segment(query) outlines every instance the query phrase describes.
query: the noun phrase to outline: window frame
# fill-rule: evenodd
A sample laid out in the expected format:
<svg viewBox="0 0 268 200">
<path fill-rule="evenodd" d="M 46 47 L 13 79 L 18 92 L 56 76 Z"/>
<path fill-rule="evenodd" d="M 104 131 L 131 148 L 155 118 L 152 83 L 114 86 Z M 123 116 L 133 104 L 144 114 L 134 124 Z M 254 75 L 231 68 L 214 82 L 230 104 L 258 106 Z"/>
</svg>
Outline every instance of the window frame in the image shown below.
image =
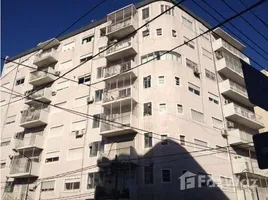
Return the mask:
<svg viewBox="0 0 268 200">
<path fill-rule="evenodd" d="M 88 43 L 94 40 L 94 34 L 87 36 L 82 38 L 82 40 L 81 44 L 83 45 Z M 84 42 L 85 41 L 87 42 Z"/>
<path fill-rule="evenodd" d="M 150 74 L 149 76 L 143 77 L 143 89 L 147 89 L 152 87 L 152 79 Z M 148 85 L 149 82 L 149 87 Z"/>
<path fill-rule="evenodd" d="M 21 77 L 21 78 L 16 79 L 16 86 L 24 84 L 25 80 L 25 77 Z"/>
<path fill-rule="evenodd" d="M 152 108 L 153 106 L 152 101 L 148 101 L 150 102 L 143 103 L 143 117 L 152 116 L 153 114 L 153 110 L 152 112 L 153 109 Z M 146 115 L 145 114 L 145 104 L 148 104 L 148 107 L 150 105 L 151 106 L 150 111 L 150 113 Z"/>
<path fill-rule="evenodd" d="M 172 183 L 172 172 L 171 168 L 161 168 L 161 183 L 164 184 Z M 169 172 L 169 177 L 170 181 L 169 182 L 165 182 L 163 179 L 163 170 L 168 170 Z"/>
<path fill-rule="evenodd" d="M 148 7 L 146 7 L 141 10 L 142 14 L 142 20 L 144 20 L 150 17 L 150 8 Z M 144 12 L 145 11 L 147 12 Z"/>
<path fill-rule="evenodd" d="M 163 36 L 163 29 L 161 28 L 157 28 L 156 31 L 156 37 L 160 37 Z"/>
<path fill-rule="evenodd" d="M 157 81 L 158 85 L 165 85 L 165 76 L 163 75 L 161 75 L 157 77 Z M 164 82 L 159 82 L 162 81 L 163 81 Z M 162 77 L 162 80 L 161 79 Z"/>
<path fill-rule="evenodd" d="M 146 133 L 144 133 L 144 148 L 151 148 L 153 145 L 153 134 L 150 132 Z M 146 140 L 148 140 L 148 145 L 146 145 Z"/>
<path fill-rule="evenodd" d="M 155 179 L 154 172 L 155 171 L 154 166 L 153 164 L 150 164 L 143 167 L 143 178 L 144 180 L 143 181 L 144 185 L 153 185 L 155 183 Z M 152 175 L 152 179 L 150 179 L 151 181 L 150 182 L 146 182 L 146 177 L 149 175 L 145 176 L 146 174 L 146 170 L 145 172 L 146 169 L 144 168 L 149 167 L 152 169 L 152 173 L 150 170 L 150 175 Z"/>
<path fill-rule="evenodd" d="M 104 97 L 104 90 L 102 89 L 97 89 L 99 90 L 95 90 L 95 96 L 94 94 L 95 100 L 94 98 L 95 103 L 98 102 L 102 102 Z M 98 99 L 97 97 L 98 95 Z"/>
</svg>

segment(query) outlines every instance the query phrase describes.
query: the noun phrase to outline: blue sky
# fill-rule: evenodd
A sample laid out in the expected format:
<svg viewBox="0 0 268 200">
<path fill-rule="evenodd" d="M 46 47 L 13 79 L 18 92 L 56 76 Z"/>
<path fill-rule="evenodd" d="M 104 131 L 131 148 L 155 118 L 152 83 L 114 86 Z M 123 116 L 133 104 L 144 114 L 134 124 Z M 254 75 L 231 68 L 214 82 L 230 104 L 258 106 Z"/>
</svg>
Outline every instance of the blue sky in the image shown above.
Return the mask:
<svg viewBox="0 0 268 200">
<path fill-rule="evenodd" d="M 39 1 L 33 0 L 22 1 L 20 0 L 2 0 L 2 27 L 1 50 L 1 56 L 13 56 L 18 54 L 35 46 L 40 42 L 51 38 L 57 35 L 73 22 L 85 13 L 101 0 L 56 0 Z M 133 3 L 140 2 L 136 0 L 108 0 L 104 4 L 87 16 L 73 27 L 69 32 L 71 31 L 89 24 L 92 19 L 97 20 L 106 16 L 106 14 L 123 6 Z M 268 41 L 263 38 L 240 18 L 239 18 L 232 21 L 236 27 L 252 39 L 268 53 Z M 192 11 L 213 26 L 219 23 L 216 21 L 198 7 L 190 0 L 186 0 L 184 4 L 186 6 Z M 223 15 L 227 18 L 236 14 L 223 4 L 221 0 L 206 0 L 209 4 L 215 8 Z M 264 26 L 258 19 L 249 12 L 243 16 L 249 21 L 263 34 L 268 38 L 268 27 Z M 268 0 L 265 3 L 253 10 L 258 16 L 268 23 Z M 268 68 L 268 62 L 249 47 L 244 51 L 251 57 L 264 67 Z M 224 0 L 229 4 L 238 12 L 246 8 L 238 0 Z M 268 56 L 259 49 L 236 30 L 227 23 L 227 27 L 244 40 L 254 47 L 268 59 Z M 222 22 L 222 18 L 204 4 L 201 0 L 196 1 Z M 249 6 L 257 2 L 257 0 L 241 0 Z M 255 63 L 251 63 L 256 67 L 258 66 Z M 3 64 L 1 61 L 1 68 Z"/>
</svg>

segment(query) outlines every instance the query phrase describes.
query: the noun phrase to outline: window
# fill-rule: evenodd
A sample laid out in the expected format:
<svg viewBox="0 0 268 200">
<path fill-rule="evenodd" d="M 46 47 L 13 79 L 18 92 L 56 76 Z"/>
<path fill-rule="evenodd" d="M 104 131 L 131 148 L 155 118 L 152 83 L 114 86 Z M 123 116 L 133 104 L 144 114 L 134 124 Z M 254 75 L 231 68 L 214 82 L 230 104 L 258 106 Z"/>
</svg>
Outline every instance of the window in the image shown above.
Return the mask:
<svg viewBox="0 0 268 200">
<path fill-rule="evenodd" d="M 175 84 L 178 86 L 180 86 L 180 78 L 179 77 L 175 77 Z"/>
<path fill-rule="evenodd" d="M 0 169 L 2 169 L 6 167 L 6 162 L 1 162 L 0 165 Z"/>
<path fill-rule="evenodd" d="M 75 148 L 69 149 L 68 154 L 68 160 L 75 160 L 82 159 L 83 151 L 83 147 L 77 147 L 79 148 Z"/>
<path fill-rule="evenodd" d="M 183 106 L 181 104 L 177 104 L 177 113 L 182 114 L 183 112 Z"/>
<path fill-rule="evenodd" d="M 180 144 L 183 146 L 185 146 L 185 136 L 184 135 L 180 135 Z"/>
<path fill-rule="evenodd" d="M 227 177 L 220 176 L 221 185 L 223 188 L 230 187 L 232 188 L 233 186 L 232 179 Z"/>
<path fill-rule="evenodd" d="M 195 49 L 195 43 L 192 41 L 188 41 L 191 39 L 188 39 L 188 38 L 184 36 L 184 43 L 189 47 L 193 49 Z"/>
<path fill-rule="evenodd" d="M 165 183 L 170 183 L 171 181 L 171 170 L 169 169 L 162 169 L 162 182 Z"/>
<path fill-rule="evenodd" d="M 96 186 L 100 186 L 102 182 L 103 174 L 101 171 L 99 172 L 88 173 L 87 185 L 87 189 L 92 189 L 96 187 Z"/>
<path fill-rule="evenodd" d="M 10 193 L 13 192 L 14 188 L 14 182 L 12 181 L 7 181 L 4 189 L 4 192 Z"/>
<path fill-rule="evenodd" d="M 100 114 L 96 114 L 94 115 L 93 116 L 93 121 L 92 128 L 99 128 L 100 124 Z"/>
<path fill-rule="evenodd" d="M 209 101 L 218 105 L 219 103 L 219 97 L 209 92 L 208 93 L 208 99 Z"/>
<path fill-rule="evenodd" d="M 156 35 L 158 36 L 162 36 L 162 28 L 158 28 L 160 29 L 156 29 Z"/>
<path fill-rule="evenodd" d="M 16 115 L 10 115 L 12 116 L 8 116 L 6 119 L 5 124 L 10 124 L 14 123 L 16 119 Z"/>
<path fill-rule="evenodd" d="M 162 112 L 166 112 L 167 111 L 166 104 L 167 103 L 163 103 L 159 104 L 159 111 Z"/>
<path fill-rule="evenodd" d="M 83 63 L 92 59 L 92 55 L 88 56 L 84 57 L 83 55 L 84 58 L 80 58 L 80 63 Z"/>
<path fill-rule="evenodd" d="M 58 82 L 57 87 L 57 91 L 59 91 L 69 88 L 70 84 L 70 81 L 68 80 L 64 80 L 60 82 Z"/>
<path fill-rule="evenodd" d="M 212 121 L 213 127 L 220 130 L 223 129 L 223 121 L 216 118 L 212 117 Z"/>
<path fill-rule="evenodd" d="M 144 134 L 144 138 L 145 148 L 153 147 L 152 146 L 152 133 L 146 133 Z"/>
<path fill-rule="evenodd" d="M 98 151 L 103 151 L 104 146 L 103 146 L 102 142 L 98 141 L 94 141 L 96 142 L 92 142 L 89 146 L 89 157 L 93 157 L 97 156 Z"/>
<path fill-rule="evenodd" d="M 181 62 L 181 55 L 179 53 L 175 52 L 168 52 L 168 53 L 165 51 L 155 51 L 157 52 L 153 52 L 143 56 L 141 56 L 141 63 L 145 63 L 150 61 L 153 60 L 151 61 L 158 60 L 172 60 Z"/>
<path fill-rule="evenodd" d="M 209 41 L 210 39 L 209 38 L 209 34 L 207 33 L 205 34 L 203 34 L 202 37 Z M 199 28 L 200 32 L 201 35 L 203 33 L 207 31 L 206 29 L 206 31 L 202 28 Z"/>
<path fill-rule="evenodd" d="M 76 98 L 75 98 L 74 102 L 74 106 L 76 107 L 86 105 L 87 104 L 87 100 L 89 96 L 87 95 L 88 96 L 84 96 Z"/>
<path fill-rule="evenodd" d="M 196 139 L 194 139 L 194 144 L 195 148 L 194 146 L 195 150 L 202 150 L 205 149 L 201 147 L 203 147 L 207 148 L 208 147 L 208 143 L 204 141 Z"/>
<path fill-rule="evenodd" d="M 166 135 L 161 135 L 161 145 L 168 145 L 168 136 Z"/>
<path fill-rule="evenodd" d="M 20 85 L 24 83 L 25 79 L 24 77 L 16 80 L 16 85 Z"/>
<path fill-rule="evenodd" d="M 62 135 L 63 131 L 63 125 L 58 125 L 50 128 L 49 136 L 54 137 L 54 136 L 58 136 Z"/>
<path fill-rule="evenodd" d="M 172 30 L 172 35 L 173 37 L 177 37 L 177 33 L 176 30 Z"/>
<path fill-rule="evenodd" d="M 191 30 L 193 30 L 193 22 L 186 18 L 187 17 L 182 16 L 182 21 L 183 25 L 190 29 Z"/>
<path fill-rule="evenodd" d="M 73 42 L 66 44 L 62 47 L 62 52 L 63 52 L 74 49 L 75 45 L 75 43 Z"/>
<path fill-rule="evenodd" d="M 154 184 L 154 170 L 153 165 L 148 165 L 150 166 L 145 166 L 144 169 L 144 181 L 145 185 L 152 184 Z"/>
<path fill-rule="evenodd" d="M 72 122 L 72 133 L 74 133 L 75 135 L 76 131 L 82 131 L 82 133 L 84 133 L 83 131 L 87 130 L 86 129 L 86 120 L 80 120 Z M 82 134 L 81 138 L 83 136 Z"/>
<path fill-rule="evenodd" d="M 143 80 L 143 84 L 144 88 L 150 88 L 151 86 L 151 76 L 146 76 L 148 77 L 144 77 Z"/>
<path fill-rule="evenodd" d="M 203 123 L 204 123 L 204 114 L 195 110 L 191 109 L 191 115 L 193 120 L 196 121 Z"/>
<path fill-rule="evenodd" d="M 102 28 L 100 30 L 100 38 L 105 36 L 106 34 L 106 27 Z"/>
<path fill-rule="evenodd" d="M 165 84 L 165 77 L 163 76 L 158 76 L 158 84 L 163 85 L 161 84 Z"/>
<path fill-rule="evenodd" d="M 194 94 L 198 95 L 199 97 L 200 95 L 200 87 L 197 86 L 190 83 L 188 83 L 188 90 Z"/>
<path fill-rule="evenodd" d="M 145 38 L 149 36 L 150 35 L 150 31 L 148 29 L 144 31 L 142 31 L 142 35 L 144 39 Z"/>
<path fill-rule="evenodd" d="M 216 81 L 216 78 L 215 73 L 212 72 L 207 69 L 205 69 L 205 73 L 207 78 L 211 80 Z"/>
<path fill-rule="evenodd" d="M 104 69 L 103 67 L 99 67 L 98 69 L 97 67 L 97 79 L 102 78 L 103 77 L 103 73 Z"/>
<path fill-rule="evenodd" d="M 142 9 L 142 18 L 143 20 L 149 18 L 149 7 Z"/>
<path fill-rule="evenodd" d="M 59 69 L 60 70 L 65 70 L 71 68 L 73 63 L 72 60 L 67 60 L 69 61 L 66 61 L 60 64 Z"/>
<path fill-rule="evenodd" d="M 165 14 L 174 16 L 174 9 L 173 8 L 171 9 L 170 8 L 172 7 L 167 5 L 162 5 L 160 6 L 161 10 L 161 13 L 165 12 Z M 169 11 L 168 9 L 169 9 L 170 9 Z"/>
<path fill-rule="evenodd" d="M 54 191 L 55 181 L 55 180 L 51 181 L 45 181 L 41 183 L 41 191 L 44 192 Z"/>
<path fill-rule="evenodd" d="M 194 62 L 186 58 L 186 66 L 194 70 L 194 69 L 198 67 L 197 63 Z"/>
<path fill-rule="evenodd" d="M 98 102 L 103 100 L 103 90 L 102 89 L 100 90 L 96 90 L 95 93 L 95 102 Z"/>
<path fill-rule="evenodd" d="M 78 78 L 78 84 L 82 84 L 87 83 L 91 81 L 91 75 L 85 75 L 83 76 Z"/>
<path fill-rule="evenodd" d="M 212 53 L 204 48 L 202 46 L 202 51 L 204 56 L 210 59 L 212 59 Z"/>
<path fill-rule="evenodd" d="M 65 190 L 78 190 L 80 187 L 80 180 L 77 178 L 73 179 L 66 179 L 65 182 Z"/>
<path fill-rule="evenodd" d="M 45 163 L 47 163 L 59 161 L 59 156 L 57 156 L 55 157 L 46 158 L 45 160 Z"/>
<path fill-rule="evenodd" d="M 0 147 L 9 146 L 11 142 L 10 140 L 6 141 L 1 141 L 0 146 Z"/>
<path fill-rule="evenodd" d="M 143 116 L 148 116 L 152 115 L 152 103 L 150 102 L 146 103 L 144 103 L 143 106 L 143 111 L 144 109 Z"/>
<path fill-rule="evenodd" d="M 94 37 L 94 35 L 90 35 L 92 36 L 89 36 L 85 38 L 82 39 L 82 44 L 88 43 L 92 41 Z"/>
</svg>

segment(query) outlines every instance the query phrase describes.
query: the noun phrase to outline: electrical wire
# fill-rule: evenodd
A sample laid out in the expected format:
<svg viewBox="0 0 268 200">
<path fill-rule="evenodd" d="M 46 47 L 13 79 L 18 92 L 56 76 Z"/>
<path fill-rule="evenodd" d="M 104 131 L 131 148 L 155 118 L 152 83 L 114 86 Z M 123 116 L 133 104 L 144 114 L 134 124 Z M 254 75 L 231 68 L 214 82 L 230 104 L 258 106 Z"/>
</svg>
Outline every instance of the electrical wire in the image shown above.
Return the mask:
<svg viewBox="0 0 268 200">
<path fill-rule="evenodd" d="M 253 29 L 267 41 L 268 41 L 268 38 L 264 35 L 257 29 L 255 28 L 253 24 L 252 24 L 245 18 L 241 15 L 240 17 Z M 221 0 L 225 5 L 235 13 L 237 14 L 238 12 L 228 4 L 225 0 Z"/>
<path fill-rule="evenodd" d="M 268 61 L 268 59 L 260 53 L 252 46 L 247 42 L 241 38 L 231 30 L 225 25 L 222 26 L 231 33 L 238 38 L 258 54 L 267 61 Z M 268 56 L 268 53 L 259 45 L 253 40 L 250 38 L 239 29 L 231 22 L 230 23 L 231 26 L 245 37 L 260 49 Z M 220 22 L 215 16 L 210 13 L 202 6 L 194 0 L 191 1 L 198 6 L 201 9 L 218 22 Z M 223 15 L 208 3 L 204 0 L 201 1 L 210 8 L 220 16 L 224 19 L 226 19 Z M 215 32 L 214 33 L 215 35 Z"/>
</svg>

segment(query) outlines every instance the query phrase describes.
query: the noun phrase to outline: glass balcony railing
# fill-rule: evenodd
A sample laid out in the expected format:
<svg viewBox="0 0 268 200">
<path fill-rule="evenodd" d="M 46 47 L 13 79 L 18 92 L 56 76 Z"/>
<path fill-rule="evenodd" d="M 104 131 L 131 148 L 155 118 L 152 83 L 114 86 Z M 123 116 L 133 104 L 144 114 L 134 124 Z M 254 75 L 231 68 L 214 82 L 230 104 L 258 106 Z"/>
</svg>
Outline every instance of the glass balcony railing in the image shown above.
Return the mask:
<svg viewBox="0 0 268 200">
<path fill-rule="evenodd" d="M 126 71 L 130 70 L 133 66 L 133 61 L 131 60 L 132 61 L 120 62 L 118 63 L 113 65 L 106 68 L 105 68 L 104 72 L 104 76 L 105 78 L 117 75 L 117 74 L 124 73 Z"/>
<path fill-rule="evenodd" d="M 122 129 L 120 128 L 124 125 L 127 126 L 129 126 L 131 123 L 131 116 L 132 112 L 124 112 L 126 113 L 115 114 L 105 115 L 101 118 L 103 118 L 109 121 L 113 122 L 115 123 L 107 123 L 103 122 L 101 125 L 101 132 L 109 131 L 113 130 Z M 124 124 L 123 125 L 118 125 L 120 124 Z"/>
<path fill-rule="evenodd" d="M 111 47 L 107 50 L 107 55 L 114 53 L 118 51 L 126 48 L 131 46 L 132 44 L 132 38 L 128 38 L 124 40 L 123 40 Z"/>
<path fill-rule="evenodd" d="M 44 104 L 40 104 L 30 107 L 26 110 L 22 111 L 21 122 L 21 124 L 28 122 L 31 122 L 32 121 L 41 119 L 41 113 L 44 112 L 48 113 L 48 106 Z"/>
<path fill-rule="evenodd" d="M 244 60 L 248 58 L 238 50 L 223 40 L 222 41 L 223 47 L 224 47 L 234 54 L 238 56 L 239 57 Z"/>
<path fill-rule="evenodd" d="M 107 32 L 108 34 L 115 31 L 119 30 L 130 25 L 131 25 L 131 18 L 132 20 L 131 15 L 130 17 L 120 20 L 115 23 L 110 24 L 107 28 Z"/>
<path fill-rule="evenodd" d="M 245 88 L 242 86 L 241 86 L 238 84 L 229 80 L 231 89 L 247 97 L 248 97 L 248 94 L 246 88 Z"/>
<path fill-rule="evenodd" d="M 263 124 L 263 120 L 261 116 L 257 115 L 253 112 L 236 104 L 234 104 L 234 107 L 236 114 L 242 115 L 243 116 L 260 124 Z"/>
<path fill-rule="evenodd" d="M 129 87 L 113 89 L 114 90 L 109 90 L 105 92 L 104 93 L 104 97 L 103 101 L 104 103 L 118 100 L 130 97 L 133 97 L 134 95 L 134 87 L 130 86 Z"/>
</svg>

